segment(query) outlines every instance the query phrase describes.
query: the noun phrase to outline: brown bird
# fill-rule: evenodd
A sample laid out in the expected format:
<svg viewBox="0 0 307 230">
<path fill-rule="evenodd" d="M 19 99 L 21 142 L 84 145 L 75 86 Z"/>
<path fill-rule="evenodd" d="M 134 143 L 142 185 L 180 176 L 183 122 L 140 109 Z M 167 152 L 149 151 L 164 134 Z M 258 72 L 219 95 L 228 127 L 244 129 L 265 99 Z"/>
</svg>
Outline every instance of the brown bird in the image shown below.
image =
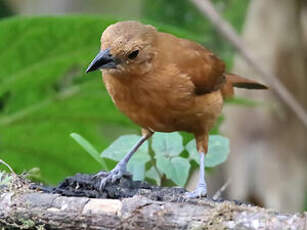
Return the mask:
<svg viewBox="0 0 307 230">
<path fill-rule="evenodd" d="M 187 197 L 198 197 L 207 195 L 207 188 L 205 180 L 205 166 L 204 157 L 208 150 L 208 134 L 222 110 L 224 99 L 233 95 L 233 87 L 252 89 L 266 89 L 266 85 L 231 74 L 225 73 L 225 64 L 210 51 L 197 43 L 184 39 L 178 38 L 170 34 L 159 32 L 151 25 L 145 25 L 135 21 L 124 21 L 111 25 L 102 33 L 101 42 L 101 50 L 90 64 L 86 72 L 90 72 L 98 69 L 102 70 L 104 83 L 113 101 L 118 108 L 122 112 L 142 128 L 142 137 L 133 148 L 101 182 L 100 190 L 109 182 L 117 180 L 126 172 L 126 166 L 130 158 L 142 144 L 146 140 L 156 131 L 162 132 L 185 131 L 194 134 L 197 145 L 197 149 L 200 154 L 200 174 L 198 186 L 193 192 L 187 193 Z"/>
</svg>

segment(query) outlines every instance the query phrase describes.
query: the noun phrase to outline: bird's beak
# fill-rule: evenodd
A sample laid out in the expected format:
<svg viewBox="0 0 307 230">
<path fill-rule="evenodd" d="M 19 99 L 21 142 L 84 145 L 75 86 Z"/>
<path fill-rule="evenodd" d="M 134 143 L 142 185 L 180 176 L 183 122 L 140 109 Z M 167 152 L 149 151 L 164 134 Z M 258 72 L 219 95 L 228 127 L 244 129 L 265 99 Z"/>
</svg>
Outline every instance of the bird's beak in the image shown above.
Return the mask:
<svg viewBox="0 0 307 230">
<path fill-rule="evenodd" d="M 110 54 L 110 49 L 104 49 L 106 50 L 101 50 L 96 56 L 90 64 L 87 69 L 86 72 L 87 73 L 94 71 L 98 69 L 107 69 L 116 68 L 116 66 L 118 63 L 116 59 Z"/>
</svg>

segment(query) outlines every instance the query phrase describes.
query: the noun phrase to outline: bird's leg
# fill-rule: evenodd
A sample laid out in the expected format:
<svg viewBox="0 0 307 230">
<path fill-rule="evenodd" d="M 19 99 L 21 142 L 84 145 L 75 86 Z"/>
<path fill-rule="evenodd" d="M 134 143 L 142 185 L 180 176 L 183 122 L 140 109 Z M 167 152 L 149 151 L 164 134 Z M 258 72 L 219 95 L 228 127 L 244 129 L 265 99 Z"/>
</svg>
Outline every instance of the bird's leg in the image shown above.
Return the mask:
<svg viewBox="0 0 307 230">
<path fill-rule="evenodd" d="M 202 152 L 200 154 L 200 168 L 199 181 L 197 186 L 195 190 L 191 192 L 187 192 L 185 195 L 186 198 L 195 198 L 207 196 L 207 185 L 205 179 L 205 154 L 206 153 Z"/>
<path fill-rule="evenodd" d="M 127 166 L 128 162 L 133 155 L 138 149 L 153 133 L 151 132 L 147 132 L 146 134 L 142 136 L 139 140 L 133 147 L 115 167 L 115 168 L 108 173 L 104 172 L 101 172 L 95 175 L 95 177 L 103 176 L 103 178 L 100 183 L 99 190 L 102 190 L 108 182 L 114 182 L 118 179 L 122 177 L 123 175 L 127 174 Z"/>
</svg>

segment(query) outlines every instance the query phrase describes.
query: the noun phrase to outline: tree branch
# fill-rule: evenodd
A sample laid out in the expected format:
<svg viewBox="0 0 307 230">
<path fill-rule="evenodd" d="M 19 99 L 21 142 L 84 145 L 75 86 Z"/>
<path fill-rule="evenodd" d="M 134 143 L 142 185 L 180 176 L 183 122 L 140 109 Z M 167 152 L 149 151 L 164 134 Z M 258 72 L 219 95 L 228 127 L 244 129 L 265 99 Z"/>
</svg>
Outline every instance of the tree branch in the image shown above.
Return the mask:
<svg viewBox="0 0 307 230">
<path fill-rule="evenodd" d="M 275 75 L 267 71 L 261 66 L 253 55 L 251 50 L 247 47 L 242 39 L 238 35 L 229 23 L 223 19 L 221 17 L 217 12 L 214 7 L 210 0 L 191 0 L 210 21 L 215 25 L 217 29 L 234 47 L 245 60 L 249 64 L 256 70 L 266 83 L 267 83 L 271 86 L 277 94 L 289 107 L 293 111 L 307 128 L 307 114 L 304 108 L 299 104 L 295 98 Z"/>
<path fill-rule="evenodd" d="M 7 229 L 109 229 L 242 229 L 292 229 L 303 230 L 307 225 L 306 221 L 307 213 L 283 214 L 253 206 L 240 204 L 230 201 L 218 202 L 206 199 L 196 200 L 166 201 L 158 201 L 150 199 L 146 193 L 155 193 L 149 189 L 143 189 L 136 195 L 130 198 L 125 198 L 121 200 L 113 199 L 102 199 L 82 197 L 67 197 L 56 194 L 38 192 L 28 189 L 29 185 L 21 179 L 14 176 L 9 186 L 0 186 L 0 227 Z"/>
</svg>

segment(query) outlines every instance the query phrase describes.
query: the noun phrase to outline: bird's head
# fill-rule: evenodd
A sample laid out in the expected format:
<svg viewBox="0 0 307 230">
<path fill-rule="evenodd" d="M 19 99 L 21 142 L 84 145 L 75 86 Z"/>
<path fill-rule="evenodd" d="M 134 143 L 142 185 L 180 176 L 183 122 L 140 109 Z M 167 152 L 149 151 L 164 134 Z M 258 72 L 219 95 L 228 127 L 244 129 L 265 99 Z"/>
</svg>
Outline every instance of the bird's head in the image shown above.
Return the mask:
<svg viewBox="0 0 307 230">
<path fill-rule="evenodd" d="M 143 74 L 151 70 L 151 61 L 155 55 L 154 44 L 157 31 L 153 26 L 145 25 L 135 21 L 127 21 L 123 22 L 119 22 L 110 26 L 102 33 L 101 42 L 101 49 L 100 51 L 90 64 L 86 73 L 100 69 L 113 75 L 125 75 L 131 73 L 136 73 Z"/>
</svg>

